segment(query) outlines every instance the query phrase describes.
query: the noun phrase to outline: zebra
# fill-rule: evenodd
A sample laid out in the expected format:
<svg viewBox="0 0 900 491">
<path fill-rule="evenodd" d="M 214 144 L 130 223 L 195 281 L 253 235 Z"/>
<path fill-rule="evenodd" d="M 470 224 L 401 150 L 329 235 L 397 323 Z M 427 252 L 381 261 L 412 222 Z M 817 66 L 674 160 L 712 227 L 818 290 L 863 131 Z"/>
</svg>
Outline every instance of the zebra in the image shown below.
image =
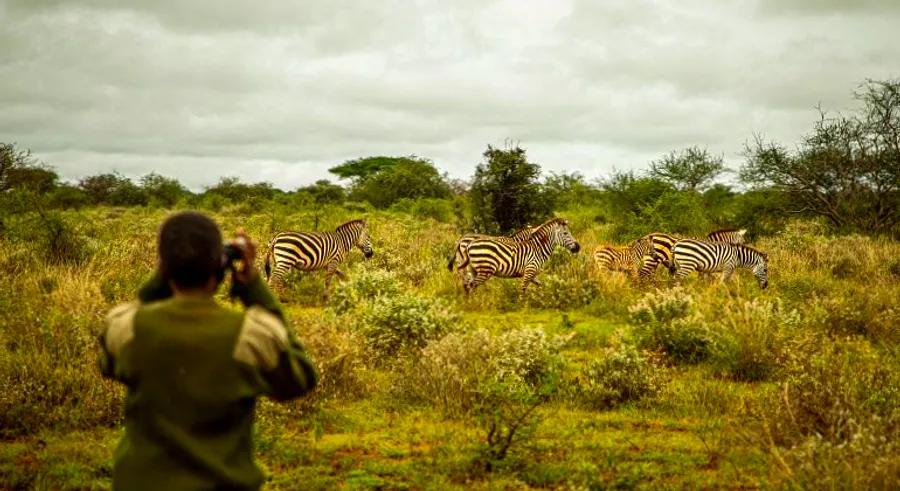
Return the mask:
<svg viewBox="0 0 900 491">
<path fill-rule="evenodd" d="M 265 258 L 265 272 L 269 285 L 282 283 L 284 276 L 292 267 L 302 271 L 326 270 L 325 289 L 327 293 L 333 275 L 343 279 L 347 276 L 337 267 L 354 246 L 360 249 L 367 259 L 373 256 L 373 250 L 368 231 L 368 225 L 365 220 L 357 219 L 340 225 L 332 232 L 280 232 L 269 242 Z M 274 272 L 270 267 L 270 258 L 274 263 Z"/>
<path fill-rule="evenodd" d="M 637 240 L 630 246 L 619 247 L 609 246 L 598 248 L 593 255 L 593 259 L 599 270 L 607 269 L 613 271 L 621 271 L 628 272 L 631 276 L 635 275 L 637 271 L 643 264 L 645 256 L 650 256 L 653 245 L 651 238 L 648 235 Z"/>
<path fill-rule="evenodd" d="M 674 245 L 678 240 L 687 238 L 659 232 L 654 232 L 641 238 L 650 238 L 652 245 L 652 251 L 641 267 L 639 273 L 639 277 L 645 278 L 653 274 L 660 263 L 671 267 L 672 259 L 672 249 Z M 705 240 L 711 242 L 718 242 L 734 244 L 744 244 L 746 241 L 745 237 L 746 229 L 722 229 L 711 232 L 706 236 Z M 691 238 L 697 240 L 703 240 L 705 239 Z"/>
<path fill-rule="evenodd" d="M 468 257 L 466 263 L 460 267 L 471 266 L 475 273 L 474 278 L 467 278 L 465 284 L 466 294 L 470 293 L 493 276 L 513 278 L 521 277 L 520 294 L 524 295 L 529 283 L 533 281 L 542 266 L 557 246 L 564 247 L 574 254 L 580 251 L 580 245 L 570 233 L 567 220 L 560 218 L 554 218 L 535 228 L 528 239 L 518 242 L 509 238 L 481 238 L 473 240 L 468 247 Z"/>
<path fill-rule="evenodd" d="M 766 289 L 768 285 L 767 272 L 767 255 L 747 245 L 689 239 L 684 239 L 676 242 L 673 248 L 673 261 L 669 266 L 670 271 L 675 275 L 676 279 L 684 278 L 693 271 L 703 271 L 708 272 L 723 271 L 722 281 L 723 283 L 730 278 L 736 268 L 742 268 L 751 269 L 761 289 Z"/>
<path fill-rule="evenodd" d="M 485 234 L 471 233 L 461 236 L 456 242 L 454 254 L 449 258 L 448 269 L 453 272 L 455 264 L 463 265 L 468 262 L 467 250 L 470 243 L 476 239 L 493 238 L 504 238 L 499 236 L 492 236 Z M 506 237 L 518 242 L 526 240 L 531 234 L 535 227 L 526 224 L 525 226 Z M 460 270 L 464 266 L 460 266 Z"/>
</svg>

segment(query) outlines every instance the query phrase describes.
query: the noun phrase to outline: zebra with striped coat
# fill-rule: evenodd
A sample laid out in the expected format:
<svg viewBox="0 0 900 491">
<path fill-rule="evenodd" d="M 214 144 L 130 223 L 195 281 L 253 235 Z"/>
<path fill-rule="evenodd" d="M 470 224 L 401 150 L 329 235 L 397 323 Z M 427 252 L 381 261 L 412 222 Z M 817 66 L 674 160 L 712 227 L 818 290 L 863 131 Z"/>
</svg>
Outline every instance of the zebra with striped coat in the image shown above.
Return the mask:
<svg viewBox="0 0 900 491">
<path fill-rule="evenodd" d="M 508 238 L 518 242 L 526 240 L 531 234 L 535 227 L 527 225 L 516 231 L 507 237 L 497 236 L 493 236 L 485 234 L 472 233 L 461 236 L 456 242 L 454 254 L 450 257 L 448 265 L 448 270 L 453 271 L 455 265 L 460 265 L 459 270 L 463 269 L 463 265 L 468 263 L 468 256 L 467 252 L 470 243 L 476 239 L 503 238 Z"/>
<path fill-rule="evenodd" d="M 657 268 L 660 263 L 661 263 L 671 268 L 673 255 L 672 251 L 674 245 L 677 241 L 688 238 L 685 238 L 659 232 L 655 232 L 642 237 L 651 239 L 653 254 L 649 254 L 640 269 L 639 276 L 643 278 L 650 276 Z M 711 232 L 706 236 L 705 240 L 709 242 L 717 242 L 733 244 L 744 244 L 746 241 L 745 235 L 746 229 L 722 229 Z"/>
<path fill-rule="evenodd" d="M 580 250 L 580 246 L 570 232 L 567 219 L 554 218 L 535 228 L 528 239 L 520 242 L 507 238 L 487 238 L 475 239 L 469 244 L 467 264 L 461 266 L 471 266 L 475 276 L 467 279 L 465 285 L 466 292 L 469 293 L 492 277 L 521 278 L 520 293 L 524 295 L 528 285 L 533 280 L 556 247 L 562 247 L 575 254 Z"/>
<path fill-rule="evenodd" d="M 767 254 L 746 245 L 732 244 L 691 239 L 684 239 L 676 242 L 673 248 L 673 261 L 669 267 L 674 274 L 676 279 L 682 279 L 693 271 L 704 272 L 710 272 L 723 271 L 722 282 L 726 282 L 737 268 L 751 269 L 761 289 L 766 289 L 768 285 Z"/>
<path fill-rule="evenodd" d="M 327 293 L 332 277 L 336 275 L 343 280 L 347 277 L 338 267 L 353 247 L 358 248 L 367 259 L 374 255 L 366 221 L 360 219 L 350 221 L 339 226 L 332 232 L 280 232 L 269 243 L 265 259 L 265 272 L 269 285 L 282 283 L 285 274 L 293 268 L 302 271 L 326 270 L 325 289 Z M 274 272 L 270 267 L 270 260 L 274 261 Z"/>
<path fill-rule="evenodd" d="M 629 273 L 633 277 L 642 266 L 646 257 L 650 256 L 653 245 L 652 241 L 648 235 L 637 240 L 630 246 L 619 247 L 609 246 L 598 248 L 593 255 L 594 262 L 599 270 L 621 271 Z"/>
</svg>

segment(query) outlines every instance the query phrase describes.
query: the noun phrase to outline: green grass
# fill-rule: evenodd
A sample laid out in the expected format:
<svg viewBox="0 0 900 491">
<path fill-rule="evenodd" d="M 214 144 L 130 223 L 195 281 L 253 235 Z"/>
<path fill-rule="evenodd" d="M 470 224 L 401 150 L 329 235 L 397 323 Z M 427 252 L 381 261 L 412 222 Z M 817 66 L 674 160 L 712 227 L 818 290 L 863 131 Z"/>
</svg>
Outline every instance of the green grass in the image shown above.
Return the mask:
<svg viewBox="0 0 900 491">
<path fill-rule="evenodd" d="M 645 354 L 663 379 L 657 393 L 604 410 L 589 410 L 570 393 L 584 367 L 620 346 L 637 342 L 630 307 L 658 288 L 673 293 L 663 271 L 649 285 L 635 285 L 621 276 L 596 274 L 587 259 L 559 253 L 543 274 L 556 275 L 522 304 L 515 299 L 515 281 L 497 279 L 467 298 L 444 265 L 456 232 L 448 225 L 402 215 L 377 212 L 369 215 L 377 257 L 367 262 L 354 252 L 343 268 L 352 280 L 376 270 L 390 271 L 402 292 L 441 302 L 466 330 L 485 329 L 494 336 L 534 327 L 565 341 L 560 350 L 562 388 L 535 411 L 536 428 L 513 446 L 508 456 L 488 473 L 473 464 L 487 437 L 475 413 L 448 415 L 428 403 L 409 400 L 394 392 L 403 364 L 373 363 L 353 325 L 367 311 L 364 300 L 339 316 L 323 299 L 322 275 L 293 275 L 289 280 L 287 312 L 298 335 L 315 352 L 350 361 L 329 374 L 344 383 L 331 396 L 278 405 L 265 400 L 260 407 L 256 435 L 258 461 L 268 477 L 267 489 L 730 489 L 800 487 L 892 487 L 893 480 L 866 481 L 866 476 L 888 476 L 899 460 L 890 442 L 854 450 L 853 461 L 867 468 L 844 475 L 829 473 L 846 454 L 842 450 L 798 451 L 817 444 L 805 420 L 787 426 L 785 387 L 816 387 L 847 372 L 810 372 L 812 366 L 889 375 L 876 400 L 842 401 L 841 410 L 864 422 L 875 414 L 885 424 L 871 431 L 896 437 L 897 397 L 888 367 L 897 366 L 897 334 L 899 283 L 879 258 L 900 256 L 899 243 L 881 239 L 805 236 L 802 226 L 756 244 L 770 254 L 771 289 L 760 292 L 750 274 L 739 274 L 729 286 L 696 278 L 685 282 L 683 295 L 692 296 L 689 312 L 674 321 L 702 327 L 723 347 L 710 360 L 685 366 L 652 345 Z M 9 275 L 0 303 L 0 410 L 17 419 L 4 421 L 0 443 L 0 489 L 107 489 L 111 483 L 112 454 L 121 435 L 121 387 L 101 381 L 97 372 L 95 336 L 106 310 L 129 297 L 154 265 L 153 234 L 165 213 L 141 210 L 94 210 L 65 216 L 88 229 L 89 260 L 76 265 L 56 266 L 44 263 L 39 249 L 9 238 L 0 239 L 0 274 Z M 227 231 L 241 224 L 264 242 L 272 231 L 305 222 L 304 214 L 239 216 L 226 213 L 217 216 Z M 605 240 L 609 226 L 589 225 L 572 231 L 589 252 L 593 241 Z M 750 363 L 776 364 L 754 382 L 742 381 L 740 369 Z M 864 354 L 841 365 L 827 347 L 845 345 Z M 322 220 L 330 226 L 356 216 L 338 207 Z M 817 409 L 827 415 L 835 401 L 823 396 Z M 861 252 L 851 268 L 844 257 L 848 248 Z M 769 343 L 755 343 L 759 333 L 777 333 Z M 566 309 L 553 305 L 556 298 L 565 299 Z"/>
</svg>

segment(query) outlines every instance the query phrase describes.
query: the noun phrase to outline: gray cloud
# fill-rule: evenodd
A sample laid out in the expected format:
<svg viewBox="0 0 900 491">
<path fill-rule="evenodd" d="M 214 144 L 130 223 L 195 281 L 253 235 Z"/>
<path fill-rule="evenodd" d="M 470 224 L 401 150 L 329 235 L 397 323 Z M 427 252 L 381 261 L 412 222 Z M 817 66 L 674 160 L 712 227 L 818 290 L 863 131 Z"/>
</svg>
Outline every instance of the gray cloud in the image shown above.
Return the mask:
<svg viewBox="0 0 900 491">
<path fill-rule="evenodd" d="M 197 188 L 226 174 L 289 188 L 327 176 L 327 168 L 346 159 L 375 154 L 426 155 L 455 177 L 469 177 L 486 144 L 510 138 L 520 141 L 546 170 L 576 170 L 595 178 L 612 170 L 639 167 L 668 150 L 692 144 L 705 145 L 737 164 L 742 143 L 758 131 L 790 144 L 811 126 L 816 103 L 838 109 L 850 108 L 852 89 L 866 78 L 900 77 L 900 48 L 892 35 L 900 14 L 891 2 L 864 2 L 850 9 L 837 2 L 668 1 L 556 2 L 502 0 L 487 2 L 313 2 L 165 1 L 127 8 L 112 0 L 0 2 L 0 141 L 17 141 L 71 178 L 114 169 L 134 177 L 152 171 L 175 176 Z"/>
</svg>

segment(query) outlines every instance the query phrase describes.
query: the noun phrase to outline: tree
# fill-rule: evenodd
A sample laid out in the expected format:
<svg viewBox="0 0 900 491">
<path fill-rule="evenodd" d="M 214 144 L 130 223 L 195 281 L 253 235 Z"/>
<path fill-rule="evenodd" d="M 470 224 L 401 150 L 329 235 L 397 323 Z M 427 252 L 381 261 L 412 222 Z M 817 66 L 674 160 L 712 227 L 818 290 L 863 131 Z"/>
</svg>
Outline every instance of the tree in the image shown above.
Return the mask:
<svg viewBox="0 0 900 491">
<path fill-rule="evenodd" d="M 10 191 L 15 189 L 31 191 L 40 194 L 44 194 L 51 191 L 57 186 L 59 178 L 55 172 L 34 158 L 29 150 L 18 150 L 14 144 L 0 143 L 0 192 Z"/>
<path fill-rule="evenodd" d="M 332 183 L 328 180 L 323 179 L 315 182 L 314 184 L 302 187 L 297 189 L 297 193 L 308 195 L 313 203 L 322 206 L 328 204 L 341 204 L 346 198 L 346 191 L 342 186 Z"/>
<path fill-rule="evenodd" d="M 140 184 L 141 188 L 149 198 L 149 202 L 155 206 L 170 207 L 174 205 L 181 199 L 190 194 L 188 190 L 176 179 L 172 178 L 168 178 L 152 172 L 141 177 Z"/>
<path fill-rule="evenodd" d="M 126 177 L 115 172 L 86 177 L 79 181 L 79 188 L 83 190 L 93 204 L 104 204 L 116 206 L 142 206 L 147 204 L 148 200 L 146 193 Z"/>
<path fill-rule="evenodd" d="M 377 208 L 386 208 L 403 199 L 446 198 L 451 197 L 451 190 L 444 178 L 431 161 L 417 157 L 378 157 L 375 159 L 391 159 L 391 165 L 382 165 L 378 171 L 356 178 L 351 187 L 351 197 L 356 200 L 367 201 Z M 364 161 L 369 159 L 360 159 Z"/>
<path fill-rule="evenodd" d="M 740 173 L 742 180 L 757 187 L 770 186 L 786 195 L 794 207 L 794 212 L 826 217 L 835 230 L 881 232 L 888 232 L 900 222 L 900 116 L 900 80 L 887 81 L 869 81 L 854 95 L 863 105 L 855 115 L 830 117 L 820 108 L 820 117 L 809 134 L 802 140 L 795 152 L 791 152 L 781 145 L 758 138 L 745 148 L 746 162 Z"/>
<path fill-rule="evenodd" d="M 204 195 L 210 195 L 222 197 L 228 201 L 235 203 L 242 202 L 251 199 L 260 199 L 269 200 L 275 197 L 276 191 L 270 182 L 260 182 L 252 184 L 241 183 L 238 177 L 222 177 L 216 185 L 209 187 L 205 190 Z"/>
<path fill-rule="evenodd" d="M 329 171 L 342 179 L 349 179 L 355 182 L 361 180 L 371 177 L 384 170 L 394 166 L 403 161 L 416 160 L 420 160 L 417 156 L 401 157 L 373 156 L 345 161 L 343 164 L 330 168 Z"/>
<path fill-rule="evenodd" d="M 493 233 L 509 233 L 528 224 L 538 224 L 551 215 L 551 207 L 539 184 L 540 165 L 528 162 L 525 150 L 518 146 L 498 149 L 489 145 L 483 156 L 485 161 L 477 166 L 470 193 L 473 215 L 474 227 L 478 232 Z"/>
<path fill-rule="evenodd" d="M 659 160 L 651 162 L 650 176 L 666 181 L 681 190 L 699 191 L 705 188 L 719 175 L 725 170 L 722 156 L 712 156 L 707 149 L 694 146 L 678 151 L 672 151 Z"/>
<path fill-rule="evenodd" d="M 547 200 L 551 203 L 554 209 L 562 209 L 574 206 L 584 205 L 591 202 L 596 202 L 600 195 L 600 190 L 596 187 L 586 182 L 584 176 L 578 172 L 568 173 L 552 173 L 544 181 L 542 188 Z"/>
</svg>

